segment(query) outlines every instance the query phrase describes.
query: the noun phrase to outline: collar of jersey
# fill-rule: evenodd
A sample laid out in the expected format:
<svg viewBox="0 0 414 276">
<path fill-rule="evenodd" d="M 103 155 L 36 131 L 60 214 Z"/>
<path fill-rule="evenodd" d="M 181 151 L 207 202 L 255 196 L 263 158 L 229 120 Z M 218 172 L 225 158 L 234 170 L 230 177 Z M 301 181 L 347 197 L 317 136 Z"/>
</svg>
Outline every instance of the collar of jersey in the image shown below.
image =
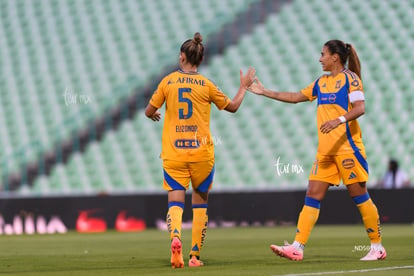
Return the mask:
<svg viewBox="0 0 414 276">
<path fill-rule="evenodd" d="M 195 72 L 183 71 L 182 69 L 178 69 L 178 70 L 180 73 L 194 75 L 199 74 L 199 72 Z"/>
</svg>

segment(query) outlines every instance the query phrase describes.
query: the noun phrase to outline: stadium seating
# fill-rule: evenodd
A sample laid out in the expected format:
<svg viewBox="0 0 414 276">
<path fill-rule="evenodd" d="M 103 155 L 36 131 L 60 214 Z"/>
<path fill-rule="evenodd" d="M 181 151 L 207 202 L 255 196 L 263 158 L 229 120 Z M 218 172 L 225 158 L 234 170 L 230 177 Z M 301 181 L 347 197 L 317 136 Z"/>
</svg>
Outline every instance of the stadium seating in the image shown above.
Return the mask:
<svg viewBox="0 0 414 276">
<path fill-rule="evenodd" d="M 164 65 L 175 64 L 178 45 L 196 29 L 205 34 L 212 34 L 253 1 L 208 1 L 186 1 L 175 3 L 163 0 L 142 3 L 138 1 L 100 1 L 96 3 L 77 1 L 57 5 L 52 1 L 40 1 L 41 5 L 25 4 L 21 1 L 0 4 L 12 13 L 3 14 L 0 36 L 7 35 L 11 39 L 0 42 L 0 47 L 6 49 L 3 56 L 11 78 L 0 80 L 1 91 L 25 91 L 21 93 L 2 93 L 0 109 L 0 124 L 8 126 L 0 132 L 5 145 L 0 154 L 9 156 L 17 152 L 26 159 L 32 158 L 59 137 L 63 137 L 83 124 L 87 119 L 104 112 L 106 106 L 120 99 L 133 88 L 149 81 L 160 70 L 160 60 Z M 360 119 L 370 167 L 370 186 L 384 174 L 389 156 L 397 158 L 414 181 L 414 145 L 412 141 L 414 130 L 412 83 L 408 81 L 414 73 L 414 59 L 410 51 L 414 45 L 414 30 L 410 27 L 414 12 L 414 4 L 409 1 L 294 1 L 283 6 L 279 13 L 269 16 L 264 24 L 257 25 L 251 34 L 241 37 L 237 45 L 229 46 L 222 55 L 210 57 L 208 65 L 200 68 L 201 72 L 211 78 L 231 97 L 237 92 L 239 79 L 238 70 L 252 65 L 257 68 L 257 74 L 265 85 L 278 90 L 295 91 L 306 86 L 322 73 L 318 61 L 320 50 L 326 40 L 337 38 L 352 42 L 360 55 L 366 99 L 366 114 Z M 240 110 L 235 114 L 220 112 L 213 106 L 211 127 L 216 146 L 216 164 L 215 191 L 235 190 L 304 189 L 316 150 L 315 103 L 289 105 L 248 94 Z M 101 142 L 93 142 L 83 154 L 77 153 L 64 165 L 58 165 L 49 177 L 39 177 L 32 187 L 23 186 L 20 192 L 29 194 L 159 192 L 162 181 L 162 172 L 160 159 L 162 123 L 153 123 L 141 112 L 131 121 L 126 121 L 115 131 L 107 133 Z M 92 102 L 87 105 L 67 105 L 63 97 L 66 90 L 79 95 L 83 93 L 91 96 Z M 32 136 L 39 146 L 21 150 L 20 145 L 30 145 Z M 6 165 L 9 170 L 17 168 L 19 163 L 12 158 Z M 27 57 L 28 65 L 21 60 L 21 56 Z M 193 12 L 184 12 L 187 4 Z"/>
<path fill-rule="evenodd" d="M 233 62 L 232 67 L 252 64 L 259 69 L 258 74 L 267 86 L 282 90 L 297 90 L 311 82 L 310 76 L 317 77 L 320 73 L 320 69 L 316 68 L 322 43 L 341 34 L 341 39 L 352 42 L 359 52 L 363 67 L 363 76 L 367 100 L 367 114 L 359 120 L 363 128 L 363 137 L 366 144 L 372 185 L 381 177 L 386 168 L 388 158 L 392 156 L 399 159 L 412 178 L 412 145 L 406 141 L 412 137 L 412 96 L 408 89 L 411 84 L 399 81 L 402 74 L 408 80 L 413 61 L 407 51 L 409 48 L 400 41 L 412 46 L 413 37 L 409 35 L 408 27 L 397 19 L 405 20 L 407 15 L 393 16 L 393 24 L 380 16 L 386 14 L 389 18 L 393 10 L 404 11 L 397 3 L 376 5 L 370 2 L 361 3 L 364 9 L 355 9 L 360 3 L 356 1 L 341 2 L 333 1 L 319 5 L 311 1 L 294 1 L 291 6 L 287 6 L 281 13 L 270 17 L 264 27 L 258 26 L 254 34 L 240 43 L 235 53 L 230 49 L 226 55 L 231 56 L 243 56 L 243 52 L 258 53 L 263 56 L 245 60 L 241 63 Z M 279 187 L 302 187 L 306 185 L 307 173 L 312 163 L 316 141 L 306 141 L 315 137 L 314 117 L 315 107 L 311 105 L 289 106 L 278 103 L 272 103 L 272 107 L 260 99 L 255 99 L 258 105 L 252 104 L 248 100 L 241 113 L 248 113 L 250 108 L 255 115 L 266 113 L 273 109 L 279 109 L 281 118 L 268 118 L 272 123 L 267 125 L 276 135 L 278 142 L 284 146 L 273 145 L 271 149 L 278 153 L 286 153 L 290 148 L 292 152 L 286 155 L 285 162 L 292 162 L 300 152 L 299 159 L 307 170 L 303 174 L 294 176 L 295 181 L 278 177 L 273 178 L 283 183 Z M 218 63 L 202 71 L 208 75 L 214 75 L 213 71 L 224 64 Z M 261 119 L 254 117 L 250 126 L 256 130 Z M 220 76 L 228 77 L 222 72 L 215 75 L 217 83 L 221 83 Z M 261 168 L 262 173 L 268 171 L 271 158 L 267 157 L 267 168 Z M 352 22 L 352 28 L 345 30 L 343 22 Z M 382 27 L 383 33 L 377 39 L 378 29 L 371 25 Z M 342 11 L 337 15 L 342 20 L 336 20 L 335 10 Z M 398 49 L 400 59 L 395 59 L 395 50 Z M 236 89 L 237 79 L 235 78 L 232 89 Z M 276 131 L 274 125 L 280 126 L 280 130 Z M 266 180 L 259 178 L 254 179 L 258 182 Z M 223 160 L 222 163 L 229 164 L 229 160 Z M 264 135 L 259 131 L 255 136 Z M 407 8 L 409 14 L 414 9 Z M 397 40 L 396 34 L 402 34 Z M 271 56 L 271 63 L 266 59 Z M 358 35 L 353 34 L 358 29 Z M 233 121 L 238 121 L 238 117 Z"/>
<path fill-rule="evenodd" d="M 18 169 L 19 163 L 34 159 L 34 154 L 27 154 L 25 149 L 35 144 L 39 145 L 29 152 L 42 152 L 84 125 L 88 119 L 98 116 L 120 99 L 127 96 L 133 88 L 142 86 L 153 76 L 158 74 L 160 67 L 177 63 L 177 50 L 181 42 L 203 26 L 203 34 L 207 36 L 216 31 L 224 24 L 231 21 L 238 12 L 246 8 L 254 0 L 236 1 L 210 1 L 208 10 L 203 3 L 195 4 L 191 1 L 182 1 L 175 3 L 166 0 L 146 1 L 66 1 L 62 2 L 37 0 L 28 2 L 18 1 L 2 1 L 0 28 L 1 43 L 5 71 L 1 74 L 8 77 L 0 79 L 0 87 L 2 92 L 0 116 L 4 122 L 1 139 L 6 142 L 0 150 L 2 160 L 2 176 Z"/>
<path fill-rule="evenodd" d="M 98 116 L 136 87 L 142 86 L 153 76 L 158 74 L 160 67 L 177 63 L 177 50 L 181 42 L 192 35 L 194 31 L 202 29 L 205 37 L 219 30 L 222 25 L 233 20 L 234 16 L 249 5 L 254 0 L 236 1 L 211 1 L 207 4 L 182 1 L 175 3 L 163 0 L 149 2 L 131 1 L 101 1 L 94 3 L 86 1 L 67 1 L 58 4 L 53 1 L 6 1 L 1 3 L 2 7 L 1 35 L 8 38 L 1 41 L 4 51 L 5 68 L 8 78 L 2 79 L 0 83 L 4 96 L 1 103 L 3 108 L 1 116 L 5 120 L 4 141 L 9 143 L 0 150 L 2 158 L 2 174 L 17 170 L 20 162 L 29 160 L 34 157 L 25 152 L 26 145 L 37 144 L 36 151 L 42 152 L 51 147 L 53 143 L 66 137 L 73 131 L 83 126 L 88 119 Z M 11 90 L 21 93 L 6 93 Z"/>
</svg>

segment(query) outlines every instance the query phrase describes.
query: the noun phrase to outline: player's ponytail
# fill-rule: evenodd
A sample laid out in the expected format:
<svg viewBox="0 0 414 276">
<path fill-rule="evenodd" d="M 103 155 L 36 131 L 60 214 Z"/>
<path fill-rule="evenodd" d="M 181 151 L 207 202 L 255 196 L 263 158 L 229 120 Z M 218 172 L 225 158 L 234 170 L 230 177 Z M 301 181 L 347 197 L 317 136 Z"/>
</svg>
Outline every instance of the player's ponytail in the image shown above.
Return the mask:
<svg viewBox="0 0 414 276">
<path fill-rule="evenodd" d="M 187 60 L 191 65 L 198 66 L 200 65 L 203 59 L 204 55 L 204 46 L 202 43 L 202 37 L 200 33 L 196 32 L 194 35 L 193 39 L 189 39 L 184 42 L 181 47 L 180 51 L 184 53 L 185 53 Z"/>
<path fill-rule="evenodd" d="M 360 61 L 355 49 L 352 44 L 347 43 L 346 45 L 346 49 L 348 56 L 348 69 L 357 74 L 360 79 L 361 79 L 361 66 Z"/>
<path fill-rule="evenodd" d="M 361 78 L 361 66 L 359 58 L 352 44 L 346 43 L 340 40 L 330 40 L 324 44 L 328 49 L 331 54 L 338 54 L 339 57 L 342 65 L 345 66 L 348 64 L 348 69 L 358 75 L 359 78 Z"/>
</svg>

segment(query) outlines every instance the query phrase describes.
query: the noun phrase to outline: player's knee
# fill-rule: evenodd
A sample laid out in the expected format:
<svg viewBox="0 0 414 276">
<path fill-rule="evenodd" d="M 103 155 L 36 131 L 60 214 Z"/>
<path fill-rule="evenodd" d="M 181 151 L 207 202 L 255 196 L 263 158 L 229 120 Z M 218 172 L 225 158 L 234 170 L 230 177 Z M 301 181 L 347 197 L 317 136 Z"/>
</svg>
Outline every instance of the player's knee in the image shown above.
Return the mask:
<svg viewBox="0 0 414 276">
<path fill-rule="evenodd" d="M 200 204 L 207 203 L 208 199 L 208 191 L 206 192 L 201 192 L 197 190 L 193 190 L 192 199 L 193 204 Z"/>
<path fill-rule="evenodd" d="M 306 192 L 306 196 L 317 200 L 321 201 L 324 197 L 328 188 L 329 188 L 329 184 L 322 182 L 310 181 L 309 184 L 308 188 Z"/>
</svg>

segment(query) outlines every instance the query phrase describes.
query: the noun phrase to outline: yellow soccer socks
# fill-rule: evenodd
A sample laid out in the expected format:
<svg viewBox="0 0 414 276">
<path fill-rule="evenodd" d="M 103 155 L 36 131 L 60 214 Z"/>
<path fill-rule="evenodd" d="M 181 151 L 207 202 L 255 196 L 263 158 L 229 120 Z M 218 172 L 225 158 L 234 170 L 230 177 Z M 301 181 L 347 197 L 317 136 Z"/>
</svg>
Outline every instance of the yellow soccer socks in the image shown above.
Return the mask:
<svg viewBox="0 0 414 276">
<path fill-rule="evenodd" d="M 305 245 L 318 218 L 320 210 L 320 201 L 310 197 L 305 197 L 305 203 L 299 216 L 294 244 L 293 245 L 303 250 Z"/>
<path fill-rule="evenodd" d="M 207 210 L 208 204 L 192 204 L 193 213 L 192 234 L 192 241 L 191 246 L 190 257 L 195 256 L 199 259 L 201 249 L 205 238 L 207 228 L 208 220 Z"/>
<path fill-rule="evenodd" d="M 359 210 L 368 235 L 371 241 L 371 246 L 374 248 L 382 248 L 381 241 L 381 231 L 378 211 L 375 205 L 372 201 L 368 193 L 352 198 L 357 206 Z M 299 249 L 303 249 L 318 218 L 320 210 L 320 201 L 310 197 L 305 197 L 305 203 L 299 217 L 297 225 L 297 230 L 294 243 L 292 245 Z"/>
<path fill-rule="evenodd" d="M 366 194 L 354 197 L 353 199 L 359 210 L 366 230 L 369 238 L 370 238 L 372 244 L 381 244 L 381 234 L 379 216 L 378 211 L 375 205 L 372 201 L 368 193 L 364 193 Z"/>
<path fill-rule="evenodd" d="M 184 204 L 183 202 L 182 202 L 169 202 L 168 205 L 168 211 L 166 219 L 168 230 L 170 234 L 170 237 L 171 241 L 174 237 L 178 237 L 181 240 L 182 215 L 183 214 Z"/>
</svg>

